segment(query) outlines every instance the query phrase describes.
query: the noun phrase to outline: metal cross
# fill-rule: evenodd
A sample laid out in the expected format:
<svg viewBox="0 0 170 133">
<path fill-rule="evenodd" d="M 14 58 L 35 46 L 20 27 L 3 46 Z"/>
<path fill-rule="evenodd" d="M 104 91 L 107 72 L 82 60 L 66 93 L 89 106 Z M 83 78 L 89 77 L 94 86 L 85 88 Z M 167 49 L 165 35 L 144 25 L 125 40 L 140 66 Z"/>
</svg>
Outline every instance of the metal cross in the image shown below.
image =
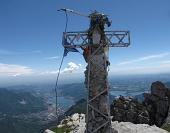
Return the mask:
<svg viewBox="0 0 170 133">
<path fill-rule="evenodd" d="M 108 75 L 107 68 L 109 64 L 109 62 L 106 54 L 105 53 L 105 48 L 110 47 L 128 47 L 130 44 L 130 35 L 129 31 L 106 31 L 105 32 L 104 27 L 106 24 L 110 27 L 110 23 L 107 17 L 108 16 L 103 14 L 96 11 L 95 11 L 89 15 L 88 16 L 74 11 L 69 9 L 60 9 L 66 12 L 67 11 L 84 16 L 90 18 L 90 26 L 88 30 L 86 31 L 68 32 L 64 32 L 63 35 L 63 43 L 64 48 L 80 48 L 84 47 L 88 48 L 88 55 L 84 56 L 86 61 L 88 64 L 86 68 L 85 75 L 85 84 L 88 92 L 87 101 L 86 124 L 86 133 L 112 133 L 111 125 L 110 110 L 108 96 L 108 89 L 109 91 L 107 76 Z M 83 50 L 87 55 L 87 51 Z"/>
</svg>

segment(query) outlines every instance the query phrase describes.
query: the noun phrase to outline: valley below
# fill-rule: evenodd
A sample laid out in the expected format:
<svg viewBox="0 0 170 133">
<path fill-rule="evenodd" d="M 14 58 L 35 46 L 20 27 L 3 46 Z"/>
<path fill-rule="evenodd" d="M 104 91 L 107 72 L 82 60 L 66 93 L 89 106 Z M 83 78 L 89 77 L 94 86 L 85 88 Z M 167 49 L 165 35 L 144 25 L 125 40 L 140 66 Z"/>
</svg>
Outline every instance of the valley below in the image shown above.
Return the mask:
<svg viewBox="0 0 170 133">
<path fill-rule="evenodd" d="M 57 121 L 56 112 L 56 98 L 54 90 L 54 84 L 44 84 L 42 85 L 20 85 L 16 86 L 4 87 L 0 88 L 0 131 L 7 133 L 11 133 L 11 131 L 14 133 L 29 133 L 43 133 L 45 129 L 55 126 Z M 65 115 L 70 115 L 74 113 L 79 113 L 78 110 L 81 112 L 83 111 L 78 109 L 82 108 L 86 104 L 86 100 L 80 101 L 86 98 L 87 91 L 83 83 L 74 83 L 72 84 L 64 84 L 59 86 L 58 91 L 58 95 L 57 99 L 58 103 L 58 115 L 61 116 L 60 121 Z M 136 98 L 140 101 L 143 101 L 144 97 L 143 98 L 143 93 L 150 92 L 150 86 L 152 82 L 156 80 L 156 78 L 150 78 L 142 77 L 144 78 L 122 79 L 112 79 L 109 81 L 110 91 L 109 98 L 110 96 L 110 104 L 116 97 L 123 96 L 132 96 Z M 170 78 L 161 79 L 168 86 L 170 86 Z M 81 101 L 82 106 L 77 106 L 75 110 L 74 106 L 80 105 L 76 102 Z M 84 112 L 85 114 L 85 109 Z"/>
</svg>

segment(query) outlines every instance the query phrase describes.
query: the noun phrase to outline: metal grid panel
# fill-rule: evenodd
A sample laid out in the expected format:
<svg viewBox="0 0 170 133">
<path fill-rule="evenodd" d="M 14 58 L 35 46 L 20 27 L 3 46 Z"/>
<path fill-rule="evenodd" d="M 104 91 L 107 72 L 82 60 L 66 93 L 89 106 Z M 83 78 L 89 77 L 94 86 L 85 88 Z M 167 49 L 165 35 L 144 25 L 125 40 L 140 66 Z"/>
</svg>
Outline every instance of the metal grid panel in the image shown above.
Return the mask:
<svg viewBox="0 0 170 133">
<path fill-rule="evenodd" d="M 89 45 L 88 32 L 80 31 L 78 32 L 64 32 L 63 35 L 63 45 L 64 47 L 77 48 L 81 48 L 79 47 Z M 130 44 L 130 35 L 129 31 L 105 31 L 105 36 L 106 41 L 110 48 L 111 47 L 128 47 Z"/>
</svg>

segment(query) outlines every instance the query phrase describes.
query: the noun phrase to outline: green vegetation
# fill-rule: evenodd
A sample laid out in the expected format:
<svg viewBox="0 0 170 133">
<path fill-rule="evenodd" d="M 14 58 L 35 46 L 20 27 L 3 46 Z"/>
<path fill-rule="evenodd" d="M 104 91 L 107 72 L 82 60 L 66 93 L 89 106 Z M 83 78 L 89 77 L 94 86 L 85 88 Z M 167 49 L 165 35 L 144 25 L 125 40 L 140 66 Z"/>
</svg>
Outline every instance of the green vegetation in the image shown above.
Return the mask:
<svg viewBox="0 0 170 133">
<path fill-rule="evenodd" d="M 50 129 L 56 133 L 68 133 L 72 130 L 70 126 L 69 128 L 69 126 L 65 124 L 64 126 L 60 127 L 52 127 L 54 128 Z"/>
<path fill-rule="evenodd" d="M 170 131 L 170 123 L 163 125 L 161 128 L 168 131 L 169 133 Z"/>
<path fill-rule="evenodd" d="M 66 123 L 73 121 L 71 120 L 73 119 L 68 118 L 66 120 L 65 118 L 62 122 L 62 126 L 61 127 L 57 127 L 57 126 L 51 128 L 50 130 L 54 131 L 56 133 L 69 133 L 71 130 L 72 132 L 72 130 L 71 126 Z"/>
</svg>

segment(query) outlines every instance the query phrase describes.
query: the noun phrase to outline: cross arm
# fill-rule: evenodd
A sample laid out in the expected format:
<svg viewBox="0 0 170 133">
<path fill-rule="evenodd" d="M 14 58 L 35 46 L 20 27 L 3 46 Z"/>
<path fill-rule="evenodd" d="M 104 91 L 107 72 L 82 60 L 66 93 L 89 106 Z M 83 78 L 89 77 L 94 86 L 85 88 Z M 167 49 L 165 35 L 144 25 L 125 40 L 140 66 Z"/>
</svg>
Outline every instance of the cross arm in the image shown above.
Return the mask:
<svg viewBox="0 0 170 133">
<path fill-rule="evenodd" d="M 87 46 L 90 45 L 89 42 L 88 36 L 88 32 L 86 31 L 80 31 L 76 32 L 64 32 L 63 35 L 63 45 L 64 47 L 75 48 L 79 48 L 83 46 Z M 105 31 L 105 37 L 106 41 L 110 48 L 111 47 L 128 47 L 130 44 L 130 35 L 129 31 Z"/>
<path fill-rule="evenodd" d="M 105 35 L 107 43 L 108 43 L 109 47 L 128 47 L 130 44 L 130 32 L 128 31 L 105 31 Z"/>
</svg>

